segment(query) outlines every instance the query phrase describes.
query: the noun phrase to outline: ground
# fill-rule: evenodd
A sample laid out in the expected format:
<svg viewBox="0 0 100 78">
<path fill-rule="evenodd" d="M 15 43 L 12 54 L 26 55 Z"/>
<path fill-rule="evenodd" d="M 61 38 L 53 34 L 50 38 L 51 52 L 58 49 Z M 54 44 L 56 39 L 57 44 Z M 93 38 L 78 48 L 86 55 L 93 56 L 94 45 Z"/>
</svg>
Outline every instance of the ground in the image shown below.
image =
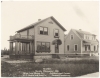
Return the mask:
<svg viewBox="0 0 100 78">
<path fill-rule="evenodd" d="M 58 73 L 60 74 L 64 74 L 64 73 L 68 75 L 66 76 L 77 77 L 75 76 L 80 76 L 92 73 L 99 72 L 99 58 L 94 56 L 94 57 L 73 58 L 58 59 L 54 59 L 42 60 L 44 61 L 40 63 L 36 63 L 32 60 L 14 60 L 10 59 L 8 56 L 5 56 L 1 57 L 1 76 L 4 77 L 30 77 L 34 75 L 32 74 L 34 73 L 38 73 L 35 75 L 34 76 L 38 76 L 36 75 L 38 74 L 42 71 L 43 72 L 42 75 L 39 76 L 46 76 L 50 77 L 53 76 L 57 76 L 59 75 L 53 75 L 49 73 L 51 72 L 54 71 L 53 74 L 56 70 L 56 74 Z M 49 72 L 47 71 L 51 71 Z"/>
</svg>

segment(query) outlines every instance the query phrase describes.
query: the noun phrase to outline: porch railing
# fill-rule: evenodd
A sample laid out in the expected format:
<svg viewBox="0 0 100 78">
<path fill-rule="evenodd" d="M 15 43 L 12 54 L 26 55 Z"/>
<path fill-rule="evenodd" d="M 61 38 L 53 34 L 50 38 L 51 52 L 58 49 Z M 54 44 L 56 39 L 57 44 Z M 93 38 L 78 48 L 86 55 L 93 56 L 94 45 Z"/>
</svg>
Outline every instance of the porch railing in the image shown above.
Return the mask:
<svg viewBox="0 0 100 78">
<path fill-rule="evenodd" d="M 25 35 L 15 34 L 14 36 L 10 36 L 10 40 L 19 39 L 34 39 L 34 36 L 32 35 L 27 35 L 29 36 Z"/>
</svg>

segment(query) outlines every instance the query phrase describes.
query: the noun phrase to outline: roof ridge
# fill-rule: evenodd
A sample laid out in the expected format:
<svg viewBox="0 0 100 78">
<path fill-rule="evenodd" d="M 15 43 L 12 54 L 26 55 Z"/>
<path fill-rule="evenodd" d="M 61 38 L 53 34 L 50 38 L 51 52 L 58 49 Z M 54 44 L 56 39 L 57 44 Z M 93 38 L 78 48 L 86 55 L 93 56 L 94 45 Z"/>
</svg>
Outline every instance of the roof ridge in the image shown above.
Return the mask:
<svg viewBox="0 0 100 78">
<path fill-rule="evenodd" d="M 51 17 L 48 17 L 39 21 L 36 22 L 31 24 L 30 25 L 23 28 L 15 32 L 20 32 L 30 28 L 32 28 L 39 23 L 43 22 L 44 21 L 49 18 L 51 18 L 55 23 L 56 21 L 56 25 L 57 23 L 59 27 L 64 31 L 66 31 L 66 29 L 56 20 L 53 16 L 49 16 Z"/>
<path fill-rule="evenodd" d="M 96 34 L 93 34 L 90 32 L 82 30 L 72 29 L 79 32 L 80 33 L 87 34 L 94 35 Z"/>
</svg>

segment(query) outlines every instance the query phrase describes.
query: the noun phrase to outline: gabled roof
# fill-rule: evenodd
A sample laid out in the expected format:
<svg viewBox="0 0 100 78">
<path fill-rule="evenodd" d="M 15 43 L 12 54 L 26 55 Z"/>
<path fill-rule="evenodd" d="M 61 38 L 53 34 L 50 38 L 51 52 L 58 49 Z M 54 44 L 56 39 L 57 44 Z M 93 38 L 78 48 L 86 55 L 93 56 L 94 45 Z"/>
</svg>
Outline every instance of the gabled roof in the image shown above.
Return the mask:
<svg viewBox="0 0 100 78">
<path fill-rule="evenodd" d="M 49 18 L 50 18 L 60 27 L 63 31 L 67 31 L 66 30 L 56 19 L 52 16 L 47 18 L 34 23 L 21 29 L 16 32 L 19 32 L 24 31 L 24 30 L 32 28 L 36 25 L 48 19 Z"/>
<path fill-rule="evenodd" d="M 98 44 L 98 40 L 96 38 L 95 42 L 94 40 L 86 40 L 83 38 L 82 37 L 83 34 L 88 35 L 92 35 L 97 36 L 95 34 L 91 34 L 90 32 L 83 31 L 81 30 L 71 29 L 83 42 L 88 43 L 94 44 Z"/>
<path fill-rule="evenodd" d="M 82 37 L 82 35 L 92 35 L 96 36 L 96 35 L 89 32 L 84 31 L 80 30 L 72 29 L 72 31 L 74 31 L 81 39 Z"/>
</svg>

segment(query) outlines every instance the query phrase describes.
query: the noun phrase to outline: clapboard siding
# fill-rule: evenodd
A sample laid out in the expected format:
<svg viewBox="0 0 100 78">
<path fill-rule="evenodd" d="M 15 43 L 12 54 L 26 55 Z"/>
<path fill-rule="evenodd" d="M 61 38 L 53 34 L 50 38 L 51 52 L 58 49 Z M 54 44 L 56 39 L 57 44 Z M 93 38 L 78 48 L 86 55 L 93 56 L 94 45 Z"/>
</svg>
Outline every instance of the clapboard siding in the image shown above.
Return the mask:
<svg viewBox="0 0 100 78">
<path fill-rule="evenodd" d="M 81 53 L 81 39 L 71 30 L 68 34 L 67 38 L 65 40 L 65 53 L 69 53 L 67 54 L 72 53 Z M 78 51 L 74 51 L 74 45 L 77 44 L 78 46 Z M 72 41 L 70 38 L 71 35 L 75 36 L 74 37 L 74 39 Z M 67 51 L 67 45 L 69 45 L 69 51 Z"/>
<path fill-rule="evenodd" d="M 58 39 L 61 39 L 62 43 L 59 47 L 59 54 L 64 54 L 64 31 L 58 26 L 57 25 L 51 18 L 49 18 L 43 22 L 40 23 L 34 27 L 35 29 L 35 54 L 55 54 L 55 47 L 52 43 L 53 39 L 54 40 L 58 38 L 54 38 L 54 29 L 59 29 L 60 38 Z M 37 41 L 46 42 L 50 42 L 50 44 L 51 52 L 49 53 L 38 53 L 36 52 L 37 48 Z M 39 32 L 39 28 L 40 26 L 47 27 L 48 27 L 48 35 L 40 35 Z M 51 22 L 52 20 L 53 24 L 49 23 L 50 22 Z"/>
<path fill-rule="evenodd" d="M 32 29 L 29 29 L 29 35 L 34 35 L 34 28 L 30 28 Z"/>
<path fill-rule="evenodd" d="M 20 32 L 21 35 L 27 35 L 27 30 Z"/>
<path fill-rule="evenodd" d="M 34 28 L 30 28 L 32 29 L 29 29 L 29 35 L 34 35 Z M 27 35 L 27 31 L 28 29 L 24 31 L 21 31 L 20 34 L 22 35 Z"/>
</svg>

